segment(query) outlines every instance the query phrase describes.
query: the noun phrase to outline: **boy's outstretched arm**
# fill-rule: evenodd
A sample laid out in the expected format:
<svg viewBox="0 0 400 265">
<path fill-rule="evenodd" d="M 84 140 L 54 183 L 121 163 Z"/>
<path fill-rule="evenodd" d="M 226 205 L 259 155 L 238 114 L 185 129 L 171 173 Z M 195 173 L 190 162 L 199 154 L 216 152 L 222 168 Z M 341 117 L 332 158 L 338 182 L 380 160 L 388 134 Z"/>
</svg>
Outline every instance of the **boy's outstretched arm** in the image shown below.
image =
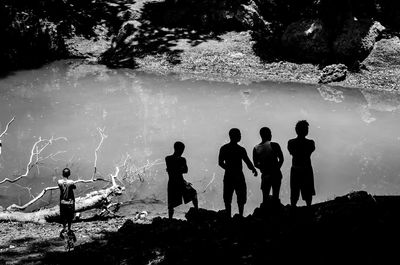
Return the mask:
<svg viewBox="0 0 400 265">
<path fill-rule="evenodd" d="M 252 171 L 254 176 L 257 176 L 258 174 L 256 169 L 249 158 L 245 149 L 244 148 L 243 160 L 246 164 L 248 168 Z"/>
</svg>

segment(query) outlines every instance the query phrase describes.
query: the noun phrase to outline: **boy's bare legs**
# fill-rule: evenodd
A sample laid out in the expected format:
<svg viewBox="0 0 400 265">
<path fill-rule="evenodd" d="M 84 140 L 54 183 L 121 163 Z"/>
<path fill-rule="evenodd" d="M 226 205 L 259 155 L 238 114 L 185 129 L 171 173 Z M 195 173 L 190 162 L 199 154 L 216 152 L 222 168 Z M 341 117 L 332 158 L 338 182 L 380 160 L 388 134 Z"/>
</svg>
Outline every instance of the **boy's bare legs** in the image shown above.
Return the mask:
<svg viewBox="0 0 400 265">
<path fill-rule="evenodd" d="M 244 204 L 239 204 L 238 202 L 238 206 L 239 214 L 242 218 L 243 217 L 244 209 Z"/>
<path fill-rule="evenodd" d="M 198 210 L 198 200 L 197 195 L 195 195 L 192 201 L 193 203 L 194 208 L 197 210 Z"/>
<path fill-rule="evenodd" d="M 225 203 L 225 207 L 227 216 L 229 218 L 231 218 L 231 204 L 229 203 Z"/>
</svg>

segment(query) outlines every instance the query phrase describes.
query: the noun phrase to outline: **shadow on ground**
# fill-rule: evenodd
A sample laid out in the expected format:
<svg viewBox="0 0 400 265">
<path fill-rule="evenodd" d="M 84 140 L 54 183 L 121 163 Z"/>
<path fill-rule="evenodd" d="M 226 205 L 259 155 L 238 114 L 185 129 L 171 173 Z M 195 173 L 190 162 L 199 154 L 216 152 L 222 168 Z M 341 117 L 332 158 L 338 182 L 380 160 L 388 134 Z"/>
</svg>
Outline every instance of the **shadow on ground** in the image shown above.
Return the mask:
<svg viewBox="0 0 400 265">
<path fill-rule="evenodd" d="M 151 224 L 138 224 L 128 220 L 117 232 L 106 234 L 103 241 L 97 241 L 79 246 L 71 253 L 48 253 L 42 262 L 46 264 L 88 264 L 87 262 L 94 264 L 261 264 L 274 263 L 335 264 L 345 263 L 366 264 L 384 264 L 392 262 L 397 258 L 396 246 L 391 240 L 400 237 L 398 226 L 400 215 L 397 210 L 400 203 L 399 197 L 386 197 L 372 196 L 364 192 L 357 192 L 323 203 L 314 205 L 311 209 L 301 208 L 294 209 L 280 205 L 265 205 L 255 210 L 253 214 L 243 219 L 236 216 L 232 220 L 227 220 L 223 211 L 217 212 L 202 209 L 197 214 L 192 208 L 187 215 L 187 221 L 155 218 Z"/>
<path fill-rule="evenodd" d="M 220 35 L 229 30 L 234 26 L 222 23 L 215 23 L 212 15 L 208 14 L 206 10 L 197 10 L 197 12 L 192 12 L 197 8 L 188 4 L 183 1 L 176 4 L 172 1 L 159 1 L 155 2 L 146 2 L 135 15 L 141 18 L 136 18 L 125 23 L 122 27 L 118 35 L 114 40 L 113 47 L 102 56 L 102 61 L 108 65 L 115 67 L 130 67 L 135 66 L 134 58 L 142 58 L 148 55 L 161 55 L 167 56 L 167 61 L 172 64 L 177 64 L 181 62 L 180 56 L 186 46 L 191 47 L 196 46 L 209 40 L 221 40 Z"/>
</svg>

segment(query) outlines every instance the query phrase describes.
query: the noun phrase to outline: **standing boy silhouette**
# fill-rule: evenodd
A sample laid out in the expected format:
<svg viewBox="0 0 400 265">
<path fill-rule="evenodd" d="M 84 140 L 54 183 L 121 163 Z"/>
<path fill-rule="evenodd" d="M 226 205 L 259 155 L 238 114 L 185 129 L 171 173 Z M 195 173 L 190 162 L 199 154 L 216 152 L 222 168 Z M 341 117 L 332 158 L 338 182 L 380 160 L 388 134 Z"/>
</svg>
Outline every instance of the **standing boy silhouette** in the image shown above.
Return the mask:
<svg viewBox="0 0 400 265">
<path fill-rule="evenodd" d="M 311 162 L 311 155 L 315 149 L 315 144 L 313 140 L 305 138 L 308 134 L 309 130 L 309 125 L 306 120 L 302 120 L 297 122 L 295 129 L 297 134 L 297 138 L 292 139 L 288 141 L 288 150 L 292 157 L 292 164 L 290 176 L 291 200 L 291 205 L 295 208 L 301 192 L 302 199 L 306 202 L 306 206 L 310 206 L 312 202 L 312 197 L 315 193 L 313 170 Z"/>
<path fill-rule="evenodd" d="M 255 146 L 253 150 L 253 162 L 255 166 L 261 171 L 261 188 L 263 195 L 263 204 L 266 205 L 269 195 L 271 189 L 272 187 L 272 198 L 274 203 L 278 203 L 282 177 L 281 168 L 284 161 L 283 153 L 279 144 L 271 141 L 272 137 L 271 130 L 267 127 L 260 128 L 261 143 Z"/>
<path fill-rule="evenodd" d="M 188 172 L 188 168 L 186 163 L 186 159 L 182 157 L 185 147 L 183 143 L 178 141 L 174 143 L 174 153 L 170 155 L 165 158 L 167 168 L 166 169 L 169 177 L 168 186 L 168 210 L 169 218 L 172 219 L 174 212 L 174 208 L 182 204 L 182 198 L 185 204 L 192 201 L 195 209 L 198 209 L 198 204 L 197 193 L 195 189 L 189 183 L 184 180 L 183 175 Z"/>
<path fill-rule="evenodd" d="M 247 189 L 244 175 L 242 169 L 242 161 L 244 161 L 249 169 L 253 172 L 254 176 L 257 176 L 257 172 L 249 158 L 245 149 L 237 143 L 241 141 L 241 135 L 240 130 L 236 128 L 232 128 L 229 132 L 230 142 L 224 145 L 220 149 L 218 161 L 219 166 L 225 170 L 223 185 L 223 197 L 227 214 L 230 219 L 231 215 L 231 205 L 233 192 L 236 192 L 239 215 L 243 217 L 244 207 L 247 200 Z"/>
</svg>

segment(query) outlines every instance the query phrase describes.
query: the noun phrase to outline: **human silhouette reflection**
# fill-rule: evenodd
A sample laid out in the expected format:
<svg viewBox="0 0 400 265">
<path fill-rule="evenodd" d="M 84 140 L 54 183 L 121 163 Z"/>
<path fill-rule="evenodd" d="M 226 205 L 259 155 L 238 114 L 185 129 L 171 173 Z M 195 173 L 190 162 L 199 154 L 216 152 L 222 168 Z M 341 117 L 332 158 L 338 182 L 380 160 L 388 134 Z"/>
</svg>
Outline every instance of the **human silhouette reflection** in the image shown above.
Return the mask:
<svg viewBox="0 0 400 265">
<path fill-rule="evenodd" d="M 195 208 L 198 209 L 198 203 L 197 194 L 196 190 L 192 187 L 190 183 L 186 182 L 183 177 L 183 174 L 187 173 L 188 171 L 186 160 L 182 155 L 186 146 L 180 141 L 174 143 L 174 153 L 170 155 L 165 158 L 166 165 L 166 169 L 169 177 L 168 186 L 168 210 L 169 218 L 172 219 L 174 212 L 174 208 L 182 204 L 182 198 L 185 204 L 192 201 Z"/>
<path fill-rule="evenodd" d="M 312 202 L 312 197 L 315 193 L 313 170 L 311 162 L 311 155 L 315 149 L 315 144 L 313 140 L 305 138 L 308 134 L 309 130 L 309 125 L 306 120 L 302 120 L 297 122 L 295 129 L 297 134 L 297 138 L 292 139 L 288 141 L 288 150 L 292 157 L 292 164 L 290 176 L 291 200 L 291 204 L 294 208 L 298 201 L 301 192 L 302 199 L 306 202 L 306 206 L 310 206 Z"/>
<path fill-rule="evenodd" d="M 253 172 L 254 176 L 257 176 L 257 172 L 249 158 L 245 149 L 237 143 L 241 141 L 241 135 L 240 130 L 236 128 L 232 128 L 229 132 L 230 142 L 224 145 L 220 148 L 218 160 L 219 166 L 225 170 L 223 185 L 223 197 L 227 214 L 230 219 L 231 215 L 231 205 L 233 193 L 236 192 L 239 215 L 243 217 L 244 207 L 247 200 L 247 189 L 244 175 L 242 169 L 242 161 L 244 161 L 249 169 Z"/>
<path fill-rule="evenodd" d="M 253 150 L 253 162 L 255 166 L 261 171 L 261 188 L 263 196 L 263 203 L 265 206 L 269 198 L 269 194 L 272 187 L 272 198 L 274 203 L 279 203 L 279 195 L 281 184 L 282 174 L 280 169 L 284 161 L 283 153 L 279 144 L 271 141 L 272 136 L 271 131 L 268 127 L 264 127 L 260 129 L 261 143 L 255 146 Z"/>
</svg>

